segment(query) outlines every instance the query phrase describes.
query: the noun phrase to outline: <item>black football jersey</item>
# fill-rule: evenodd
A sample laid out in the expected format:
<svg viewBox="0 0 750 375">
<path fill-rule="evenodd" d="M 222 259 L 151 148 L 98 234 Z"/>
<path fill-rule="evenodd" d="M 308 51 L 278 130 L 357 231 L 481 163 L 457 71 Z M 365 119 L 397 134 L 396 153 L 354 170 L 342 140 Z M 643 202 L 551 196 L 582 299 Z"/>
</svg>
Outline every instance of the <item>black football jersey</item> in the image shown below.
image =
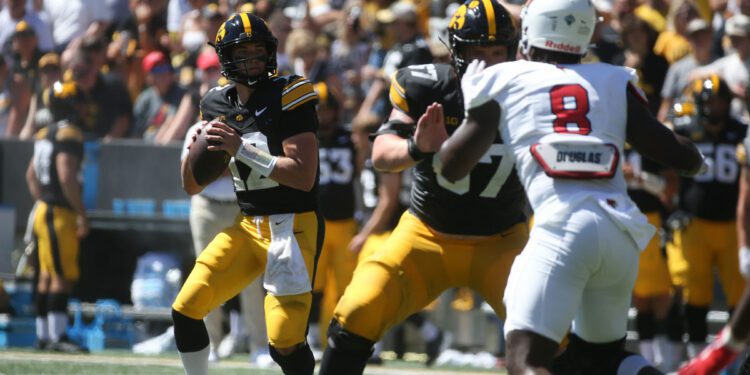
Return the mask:
<svg viewBox="0 0 750 375">
<path fill-rule="evenodd" d="M 326 137 L 319 136 L 319 151 L 320 171 L 318 200 L 321 213 L 326 220 L 337 220 L 350 219 L 354 217 L 355 203 L 354 189 L 355 159 L 354 147 L 351 138 L 351 134 L 347 129 L 337 128 L 334 133 Z"/>
<path fill-rule="evenodd" d="M 739 191 L 739 181 L 741 168 L 736 156 L 737 145 L 742 142 L 747 132 L 747 125 L 732 119 L 716 138 L 712 137 L 704 132 L 696 132 L 697 127 L 687 128 L 677 128 L 676 131 L 690 138 L 706 158 L 708 168 L 707 172 L 690 178 L 681 178 L 680 182 L 679 203 L 680 208 L 702 219 L 715 220 L 734 220 Z"/>
<path fill-rule="evenodd" d="M 452 183 L 435 173 L 437 158 L 427 158 L 414 167 L 414 182 L 411 192 L 410 210 L 424 222 L 440 232 L 465 235 L 490 235 L 499 233 L 518 223 L 527 220 L 523 211 L 526 206 L 525 192 L 516 175 L 512 158 L 504 155 L 502 141 L 499 134 L 494 143 L 467 178 Z M 453 133 L 464 119 L 464 105 L 456 73 L 450 65 L 442 64 L 413 65 L 398 70 L 392 79 L 389 97 L 394 107 L 407 114 L 416 121 L 425 111 L 427 106 L 435 102 L 441 103 L 444 109 L 445 123 L 449 134 Z M 411 135 L 386 123 L 376 134 L 392 133 L 405 137 Z"/>
<path fill-rule="evenodd" d="M 49 125 L 37 132 L 34 145 L 33 163 L 36 177 L 41 186 L 41 200 L 48 204 L 62 206 L 70 208 L 71 206 L 64 195 L 60 183 L 56 160 L 57 155 L 61 153 L 69 153 L 79 159 L 79 169 L 83 154 L 83 134 L 79 128 L 66 122 L 58 122 Z"/>
<path fill-rule="evenodd" d="M 305 132 L 316 132 L 318 124 L 315 109 L 317 96 L 310 82 L 299 76 L 292 75 L 271 78 L 258 84 L 254 92 L 247 103 L 239 103 L 236 88 L 234 83 L 212 89 L 202 97 L 200 107 L 202 119 L 208 121 L 217 119 L 227 124 L 241 134 L 242 138 L 249 141 L 255 146 L 273 155 L 283 155 L 282 142 L 286 139 Z M 282 185 L 271 179 L 263 176 L 249 166 L 232 158 L 229 164 L 239 205 L 243 214 L 248 216 L 303 212 L 317 209 L 317 200 L 318 176 L 312 190 L 307 192 Z"/>
<path fill-rule="evenodd" d="M 659 197 L 635 184 L 628 184 L 628 194 L 642 212 L 663 212 L 663 206 Z M 626 148 L 625 153 L 625 159 L 632 169 L 634 174 L 641 175 L 643 171 L 654 176 L 660 177 L 664 167 L 658 163 L 642 155 L 632 148 Z"/>
</svg>

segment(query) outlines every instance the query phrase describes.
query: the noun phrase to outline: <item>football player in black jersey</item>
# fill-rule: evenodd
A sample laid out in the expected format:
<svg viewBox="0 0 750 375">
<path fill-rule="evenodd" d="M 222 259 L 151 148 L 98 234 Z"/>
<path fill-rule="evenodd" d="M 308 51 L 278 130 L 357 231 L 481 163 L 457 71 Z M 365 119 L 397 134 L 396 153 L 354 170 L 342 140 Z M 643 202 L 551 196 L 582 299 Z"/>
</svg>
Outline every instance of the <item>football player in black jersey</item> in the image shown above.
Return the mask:
<svg viewBox="0 0 750 375">
<path fill-rule="evenodd" d="M 527 242 L 528 232 L 524 210 L 526 206 L 525 194 L 513 169 L 513 159 L 505 156 L 500 138 L 467 179 L 452 184 L 436 174 L 433 154 L 462 121 L 464 113 L 459 78 L 470 60 L 479 59 L 493 65 L 515 57 L 518 35 L 510 15 L 503 6 L 493 0 L 473 0 L 461 5 L 452 18 L 448 29 L 453 65 L 432 64 L 411 66 L 398 70 L 391 81 L 390 98 L 394 108 L 389 120 L 377 132 L 372 151 L 373 165 L 380 170 L 394 172 L 415 166 L 410 206 L 382 248 L 358 266 L 353 279 L 336 308 L 329 332 L 329 344 L 321 365 L 321 375 L 361 374 L 374 342 L 390 327 L 423 308 L 447 289 L 453 287 L 470 287 L 479 293 L 495 310 L 498 315 L 504 316 L 502 293 L 513 260 Z M 446 130 L 440 137 L 428 138 L 415 129 L 427 107 L 434 102 L 443 103 Z"/>
<path fill-rule="evenodd" d="M 33 227 L 39 251 L 39 278 L 35 300 L 36 312 L 37 348 L 80 353 L 81 348 L 67 339 L 66 330 L 68 319 L 67 308 L 69 295 L 80 274 L 78 263 L 80 239 L 87 235 L 89 228 L 82 197 L 82 186 L 78 179 L 83 155 L 83 134 L 79 126 L 84 114 L 82 94 L 75 84 L 57 82 L 43 93 L 43 99 L 52 113 L 53 122 L 38 132 L 35 137 L 34 153 L 27 170 L 26 178 L 31 195 L 37 201 Z"/>
<path fill-rule="evenodd" d="M 730 366 L 742 353 L 746 352 L 750 338 L 750 289 L 746 286 L 743 294 L 736 306 L 728 323 L 715 338 L 713 342 L 692 360 L 678 371 L 678 375 L 690 375 L 723 373 L 723 369 Z M 737 204 L 737 225 L 740 266 L 740 272 L 746 280 L 750 280 L 750 161 L 748 157 L 750 153 L 750 136 L 746 136 L 744 140 L 737 146 L 735 153 L 740 169 L 739 194 Z M 738 374 L 750 374 L 750 357 L 746 356 Z"/>
<path fill-rule="evenodd" d="M 357 232 L 357 224 L 354 218 L 355 204 L 354 179 L 356 174 L 355 165 L 355 153 L 350 131 L 340 125 L 339 118 L 340 106 L 325 81 L 313 84 L 319 98 L 318 111 L 319 128 L 318 133 L 320 168 L 319 191 L 318 200 L 321 213 L 325 220 L 326 234 L 318 263 L 315 282 L 313 286 L 313 300 L 308 337 L 308 342 L 315 351 L 324 348 L 328 322 L 332 316 L 335 305 L 349 283 L 356 266 L 357 254 L 349 251 L 347 246 Z"/>
<path fill-rule="evenodd" d="M 687 226 L 673 232 L 673 244 L 682 251 L 686 264 L 683 293 L 685 304 L 685 316 L 689 338 L 688 352 L 692 359 L 705 345 L 708 332 L 707 314 L 713 300 L 714 270 L 715 266 L 729 305 L 735 307 L 746 285 L 739 271 L 738 247 L 735 219 L 739 187 L 740 169 L 735 153 L 736 148 L 745 137 L 748 127 L 730 116 L 730 104 L 732 95 L 727 83 L 714 74 L 694 81 L 691 86 L 696 112 L 692 122 L 676 126 L 675 131 L 690 138 L 707 158 L 709 167 L 707 172 L 690 178 L 681 178 L 679 192 L 679 209 L 691 217 Z"/>
<path fill-rule="evenodd" d="M 264 303 L 270 354 L 287 375 L 309 375 L 313 373 L 314 359 L 305 339 L 316 263 L 323 238 L 324 223 L 317 210 L 318 156 L 316 133 L 318 124 L 315 109 L 317 97 L 312 85 L 304 78 L 296 76 L 276 76 L 276 40 L 264 20 L 248 13 L 239 13 L 231 16 L 218 30 L 214 46 L 221 62 L 222 74 L 233 83 L 210 90 L 201 101 L 201 117 L 211 121 L 203 129 L 212 151 L 226 152 L 232 156 L 229 166 L 242 215 L 235 224 L 219 233 L 201 254 L 172 306 L 175 340 L 187 374 L 206 374 L 208 365 L 209 341 L 203 319 L 207 313 L 238 293 L 255 278 L 264 272 L 264 286 L 268 292 Z M 188 162 L 183 162 L 181 170 L 184 189 L 191 195 L 204 188 L 196 183 Z"/>
</svg>

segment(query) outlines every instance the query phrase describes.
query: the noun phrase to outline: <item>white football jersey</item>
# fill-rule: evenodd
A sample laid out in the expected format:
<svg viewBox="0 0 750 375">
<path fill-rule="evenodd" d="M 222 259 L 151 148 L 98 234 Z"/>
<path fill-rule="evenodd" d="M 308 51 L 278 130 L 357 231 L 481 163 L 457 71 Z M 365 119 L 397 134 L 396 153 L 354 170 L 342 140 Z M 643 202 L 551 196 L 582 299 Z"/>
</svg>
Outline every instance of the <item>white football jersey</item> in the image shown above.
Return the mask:
<svg viewBox="0 0 750 375">
<path fill-rule="evenodd" d="M 470 109 L 492 100 L 497 101 L 501 107 L 499 130 L 505 143 L 512 147 L 518 174 L 524 186 L 538 223 L 565 220 L 566 214 L 589 198 L 596 198 L 607 203 L 604 207 L 631 235 L 642 249 L 653 234 L 653 229 L 627 195 L 626 184 L 619 161 L 624 155 L 624 144 L 626 139 L 627 101 L 628 84 L 634 87 L 637 80 L 634 70 L 601 63 L 589 64 L 559 65 L 526 61 L 515 61 L 492 66 L 470 78 L 470 84 L 464 86 L 464 97 Z"/>
</svg>

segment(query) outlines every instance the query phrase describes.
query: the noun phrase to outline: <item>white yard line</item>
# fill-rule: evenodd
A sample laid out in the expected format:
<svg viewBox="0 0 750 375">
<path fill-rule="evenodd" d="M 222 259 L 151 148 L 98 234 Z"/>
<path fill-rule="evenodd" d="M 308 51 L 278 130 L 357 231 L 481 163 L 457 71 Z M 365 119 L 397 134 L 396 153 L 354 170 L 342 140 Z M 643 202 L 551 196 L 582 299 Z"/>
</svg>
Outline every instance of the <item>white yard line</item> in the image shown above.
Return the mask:
<svg viewBox="0 0 750 375">
<path fill-rule="evenodd" d="M 34 353 L 32 352 L 0 351 L 0 361 L 10 360 L 15 361 L 65 362 L 101 364 L 144 365 L 169 366 L 178 368 L 182 367 L 180 360 L 175 355 L 175 359 L 159 357 L 137 356 L 115 356 L 97 355 L 63 354 L 44 352 Z M 426 369 L 414 368 L 402 369 L 378 367 L 372 367 L 365 371 L 365 375 L 404 375 L 419 374 L 442 375 L 487 374 L 487 372 L 433 369 Z M 245 369 L 259 369 L 258 367 L 245 362 L 235 361 L 223 361 L 212 367 L 220 368 Z"/>
</svg>

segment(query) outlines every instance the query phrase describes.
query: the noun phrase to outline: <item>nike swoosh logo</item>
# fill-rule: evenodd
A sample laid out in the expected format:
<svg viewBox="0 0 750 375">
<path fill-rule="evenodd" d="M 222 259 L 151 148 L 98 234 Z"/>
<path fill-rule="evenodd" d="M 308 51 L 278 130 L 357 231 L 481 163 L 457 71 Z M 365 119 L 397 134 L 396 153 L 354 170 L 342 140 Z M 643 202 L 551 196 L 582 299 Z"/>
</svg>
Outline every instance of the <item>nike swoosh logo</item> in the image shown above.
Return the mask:
<svg viewBox="0 0 750 375">
<path fill-rule="evenodd" d="M 285 222 L 283 221 L 278 221 L 280 222 L 275 222 L 273 223 L 277 226 Z"/>
<path fill-rule="evenodd" d="M 268 107 L 265 107 L 259 110 L 255 110 L 255 117 L 257 117 L 261 115 L 261 114 L 265 112 Z"/>
<path fill-rule="evenodd" d="M 297 234 L 304 233 L 304 231 L 294 231 L 293 234 Z"/>
</svg>

